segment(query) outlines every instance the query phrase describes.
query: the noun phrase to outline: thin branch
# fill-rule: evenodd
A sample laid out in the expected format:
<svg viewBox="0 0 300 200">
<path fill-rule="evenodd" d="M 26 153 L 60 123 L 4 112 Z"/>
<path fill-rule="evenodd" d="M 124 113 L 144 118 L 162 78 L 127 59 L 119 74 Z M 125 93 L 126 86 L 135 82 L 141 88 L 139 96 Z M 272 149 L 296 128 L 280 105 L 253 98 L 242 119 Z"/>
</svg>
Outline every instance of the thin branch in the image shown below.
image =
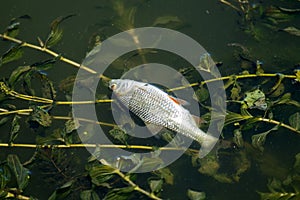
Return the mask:
<svg viewBox="0 0 300 200">
<path fill-rule="evenodd" d="M 44 52 L 54 57 L 59 57 L 60 60 L 64 62 L 74 66 L 78 68 L 82 69 L 92 74 L 97 74 L 97 72 L 85 66 L 71 60 L 62 56 L 55 52 L 45 47 L 38 46 L 30 43 L 25 42 L 21 40 L 8 36 L 4 34 L 0 34 L 0 38 L 2 38 L 21 45 L 24 47 L 27 47 L 40 51 Z M 101 75 L 100 73 L 99 78 L 101 78 L 104 80 L 110 80 L 110 78 L 105 76 L 102 73 Z"/>
<path fill-rule="evenodd" d="M 225 0 L 220 0 L 220 2 L 228 6 L 229 6 L 235 10 L 239 12 L 242 11 L 240 9 L 229 2 Z"/>
<path fill-rule="evenodd" d="M 260 74 L 252 74 L 238 75 L 234 75 L 228 76 L 212 79 L 211 79 L 197 83 L 193 83 L 170 89 L 166 90 L 169 92 L 175 91 L 177 90 L 181 90 L 190 87 L 192 87 L 200 85 L 205 85 L 205 84 L 217 81 L 222 81 L 230 79 L 233 77 L 237 80 L 238 79 L 250 78 L 261 77 L 277 77 L 278 75 L 277 73 L 271 74 L 264 73 Z M 296 79 L 296 75 L 282 75 L 282 78 Z"/>
<path fill-rule="evenodd" d="M 134 190 L 139 192 L 147 196 L 152 199 L 158 200 L 162 200 L 162 199 L 158 197 L 154 194 L 147 191 L 141 188 L 130 179 L 129 176 L 126 175 L 122 173 L 119 169 L 115 168 L 114 167 L 114 171 L 111 173 L 114 173 L 121 177 L 121 178 L 131 186 L 135 189 Z M 110 166 L 109 162 L 108 164 L 104 159 L 101 159 L 100 161 L 103 165 L 107 165 Z"/>
<path fill-rule="evenodd" d="M 298 133 L 300 134 L 300 131 L 294 128 L 293 127 L 278 121 L 270 119 L 260 117 L 255 119 L 259 120 L 257 121 L 261 121 L 269 123 L 278 125 L 287 129 L 288 129 L 293 132 Z"/>
<path fill-rule="evenodd" d="M 49 145 L 30 144 L 10 143 L 12 144 L 4 143 L 0 143 L 0 147 L 10 147 L 29 148 L 100 148 L 114 148 L 131 149 L 150 150 L 172 151 L 181 151 L 185 150 L 185 148 L 173 147 L 157 147 L 138 145 L 126 145 L 106 144 L 69 144 Z M 198 152 L 198 150 L 194 149 L 188 149 L 193 152 Z"/>
</svg>

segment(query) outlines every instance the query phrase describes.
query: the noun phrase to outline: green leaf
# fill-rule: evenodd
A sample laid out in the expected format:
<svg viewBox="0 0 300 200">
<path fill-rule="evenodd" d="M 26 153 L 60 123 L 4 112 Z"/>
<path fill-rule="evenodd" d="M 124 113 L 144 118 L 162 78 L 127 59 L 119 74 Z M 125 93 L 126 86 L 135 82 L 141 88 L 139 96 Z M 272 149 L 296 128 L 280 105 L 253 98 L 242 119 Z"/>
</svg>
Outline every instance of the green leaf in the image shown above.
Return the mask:
<svg viewBox="0 0 300 200">
<path fill-rule="evenodd" d="M 78 129 L 80 125 L 78 119 L 71 119 L 65 122 L 65 132 L 67 133 L 71 133 L 73 131 Z"/>
<path fill-rule="evenodd" d="M 109 131 L 109 134 L 115 139 L 119 141 L 124 144 L 127 144 L 128 135 L 121 129 L 119 127 L 115 127 Z"/>
<path fill-rule="evenodd" d="M 31 83 L 32 77 L 35 71 L 30 70 L 29 72 L 25 74 L 23 79 L 23 83 L 24 91 L 25 89 L 27 93 L 33 96 L 35 95 L 35 92 L 33 88 Z"/>
<path fill-rule="evenodd" d="M 293 168 L 295 171 L 296 172 L 300 174 L 300 153 L 296 154 L 295 158 L 295 162 L 294 163 Z"/>
<path fill-rule="evenodd" d="M 9 143 L 13 143 L 17 136 L 20 129 L 19 120 L 21 117 L 17 115 L 15 115 L 12 121 L 12 124 L 10 132 L 10 138 Z"/>
<path fill-rule="evenodd" d="M 18 157 L 15 155 L 10 154 L 7 158 L 7 163 L 15 177 L 17 181 L 18 187 L 21 190 L 25 189 L 28 184 L 30 176 L 29 175 L 30 173 L 28 169 L 24 167 L 23 166 L 20 162 Z"/>
<path fill-rule="evenodd" d="M 17 22 L 12 20 L 9 26 L 6 27 L 5 34 L 6 35 L 10 37 L 14 37 L 13 38 L 17 36 L 19 33 L 20 22 Z"/>
<path fill-rule="evenodd" d="M 204 192 L 200 192 L 189 189 L 187 191 L 187 195 L 190 200 L 202 200 L 206 199 L 206 194 Z"/>
<path fill-rule="evenodd" d="M 100 200 L 99 196 L 98 195 L 95 191 L 91 190 L 85 190 L 81 192 L 80 195 L 80 199 L 85 200 Z"/>
<path fill-rule="evenodd" d="M 2 165 L 0 168 L 0 192 L 2 188 L 3 189 L 4 189 L 7 183 L 11 181 L 11 174 L 9 169 L 7 165 Z"/>
<path fill-rule="evenodd" d="M 36 143 L 41 145 L 56 144 L 59 142 L 60 143 L 64 143 L 64 144 L 66 143 L 64 137 L 63 139 L 62 133 L 63 131 L 62 130 L 58 128 L 58 129 L 53 130 L 53 133 L 51 135 L 44 137 L 38 135 L 37 137 L 36 135 Z"/>
<path fill-rule="evenodd" d="M 230 98 L 233 100 L 239 100 L 240 98 L 240 94 L 241 90 L 240 86 L 236 85 L 231 89 L 230 93 L 231 92 Z"/>
<path fill-rule="evenodd" d="M 193 96 L 194 99 L 200 102 L 202 102 L 206 101 L 209 97 L 209 93 L 207 89 L 202 86 L 200 88 L 196 90 Z"/>
<path fill-rule="evenodd" d="M 56 97 L 56 91 L 54 87 L 53 82 L 44 74 L 43 73 L 39 73 L 39 77 L 42 83 L 42 89 L 41 87 L 42 92 L 42 96 L 45 98 L 51 99 L 55 99 Z"/>
<path fill-rule="evenodd" d="M 96 165 L 98 166 L 94 166 L 89 170 L 89 174 L 92 180 L 92 183 L 96 185 L 96 186 L 100 186 L 107 181 L 114 177 L 114 171 L 115 169 L 107 165 Z"/>
<path fill-rule="evenodd" d="M 166 168 L 162 168 L 154 172 L 156 174 L 159 176 L 160 176 L 160 178 L 164 179 L 164 180 L 167 184 L 172 185 L 174 184 L 174 176 L 172 172 L 171 172 L 169 168 L 165 167 Z"/>
<path fill-rule="evenodd" d="M 227 116 L 226 114 L 225 122 L 225 126 L 226 126 L 233 123 L 239 122 L 245 120 L 247 120 L 253 118 L 253 116 L 249 115 L 243 115 L 236 113 L 232 112 L 228 112 Z"/>
<path fill-rule="evenodd" d="M 295 113 L 289 117 L 289 124 L 294 128 L 299 131 L 300 129 L 300 113 L 298 112 L 296 113 Z"/>
<path fill-rule="evenodd" d="M 64 184 L 64 185 L 57 189 L 55 191 L 49 198 L 48 200 L 62 200 L 66 199 L 68 195 L 72 192 L 72 186 L 74 182 L 73 180 L 71 181 L 70 181 Z"/>
<path fill-rule="evenodd" d="M 104 200 L 127 200 L 131 198 L 129 197 L 133 194 L 134 188 L 135 187 L 130 187 L 130 186 L 128 187 L 120 188 L 116 188 L 109 191 L 104 198 Z"/>
<path fill-rule="evenodd" d="M 31 67 L 29 66 L 20 66 L 12 72 L 10 76 L 8 82 L 10 86 L 11 84 L 12 88 L 18 80 L 25 74 L 23 73 L 29 72 L 27 71 L 31 70 Z"/>
<path fill-rule="evenodd" d="M 152 171 L 156 169 L 163 164 L 163 160 L 159 157 L 158 156 L 155 156 L 151 157 L 143 157 L 141 163 L 143 164 L 140 167 L 145 171 Z"/>
<path fill-rule="evenodd" d="M 28 15 L 21 15 L 23 16 L 16 17 L 12 19 L 11 18 L 10 24 L 6 29 L 4 34 L 10 37 L 14 37 L 13 38 L 17 36 L 19 32 L 20 22 L 16 20 L 23 19 L 30 19 L 32 18 Z"/>
<path fill-rule="evenodd" d="M 32 67 L 38 70 L 47 70 L 53 67 L 54 64 L 59 60 L 60 60 L 61 56 L 57 56 L 57 57 L 50 59 L 45 60 L 43 61 L 37 62 L 31 65 L 31 67 Z"/>
<path fill-rule="evenodd" d="M 286 32 L 292 35 L 299 36 L 300 36 L 300 30 L 295 27 L 291 26 L 289 27 L 285 27 L 287 28 L 282 29 L 282 31 Z"/>
<path fill-rule="evenodd" d="M 177 29 L 182 28 L 184 25 L 183 21 L 178 17 L 177 16 L 165 15 L 167 16 L 162 16 L 155 19 L 154 23 L 151 25 L 153 26 L 166 27 L 164 28 Z"/>
<path fill-rule="evenodd" d="M 7 63 L 20 59 L 23 55 L 22 45 L 21 44 L 17 44 L 19 45 L 16 45 L 12 47 L 1 56 L 0 61 L 0 66 L 1 66 L 6 63 Z"/>
<path fill-rule="evenodd" d="M 253 91 L 249 91 L 245 93 L 245 97 L 243 101 L 243 105 L 242 108 L 244 108 L 248 109 L 248 108 L 252 109 L 257 108 L 255 109 L 265 110 L 267 109 L 267 105 L 265 101 L 265 94 L 259 89 L 257 89 Z"/>
<path fill-rule="evenodd" d="M 4 117 L 0 119 L 0 126 L 4 125 L 8 120 L 9 122 L 9 118 L 11 117 Z"/>
<path fill-rule="evenodd" d="M 277 125 L 275 126 L 271 129 L 265 132 L 258 134 L 253 135 L 252 138 L 252 146 L 260 150 L 261 151 L 265 150 L 264 149 L 263 146 L 265 142 L 267 136 L 271 131 L 278 130 L 279 125 Z"/>
<path fill-rule="evenodd" d="M 74 16 L 76 15 L 72 14 L 67 16 L 61 17 L 63 16 L 56 18 L 56 19 L 52 21 L 51 26 L 51 30 L 44 44 L 45 47 L 49 47 L 53 46 L 59 42 L 61 40 L 63 31 L 62 30 L 59 26 L 60 23 L 69 18 Z"/>
<path fill-rule="evenodd" d="M 233 142 L 240 148 L 244 147 L 244 142 L 241 130 L 240 129 L 236 129 L 232 132 L 234 132 Z"/>
<path fill-rule="evenodd" d="M 260 196 L 260 199 L 263 200 L 291 200 L 295 199 L 295 200 L 300 198 L 300 194 L 299 193 L 289 192 L 291 193 L 287 192 L 278 192 L 266 193 L 258 192 Z"/>
<path fill-rule="evenodd" d="M 51 117 L 47 111 L 38 106 L 34 106 L 32 107 L 33 111 L 31 114 L 30 119 L 32 121 L 38 122 L 41 125 L 45 127 L 49 127 L 50 126 L 52 122 L 52 118 Z"/>
<path fill-rule="evenodd" d="M 6 189 L 0 189 L 0 199 L 7 199 L 4 197 L 6 197 L 8 193 Z"/>
<path fill-rule="evenodd" d="M 150 188 L 153 193 L 158 193 L 162 190 L 163 180 L 161 179 L 159 180 L 149 180 L 149 184 Z"/>
</svg>

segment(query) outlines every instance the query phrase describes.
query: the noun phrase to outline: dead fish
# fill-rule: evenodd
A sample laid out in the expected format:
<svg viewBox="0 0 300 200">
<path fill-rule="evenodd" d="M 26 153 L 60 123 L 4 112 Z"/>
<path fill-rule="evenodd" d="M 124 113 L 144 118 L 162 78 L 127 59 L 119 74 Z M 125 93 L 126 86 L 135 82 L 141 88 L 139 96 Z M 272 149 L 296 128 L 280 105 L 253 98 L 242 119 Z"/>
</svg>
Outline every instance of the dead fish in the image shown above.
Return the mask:
<svg viewBox="0 0 300 200">
<path fill-rule="evenodd" d="M 199 129 L 197 125 L 189 111 L 182 106 L 182 101 L 176 98 L 169 95 L 160 89 L 148 83 L 140 82 L 132 80 L 126 79 L 114 79 L 109 82 L 109 87 L 124 106 L 128 108 L 130 111 L 143 120 L 146 125 L 149 124 L 159 127 L 164 127 L 179 133 L 196 141 L 200 144 L 203 149 L 200 150 L 209 150 L 215 145 L 218 140 L 219 139 L 206 133 Z"/>
</svg>

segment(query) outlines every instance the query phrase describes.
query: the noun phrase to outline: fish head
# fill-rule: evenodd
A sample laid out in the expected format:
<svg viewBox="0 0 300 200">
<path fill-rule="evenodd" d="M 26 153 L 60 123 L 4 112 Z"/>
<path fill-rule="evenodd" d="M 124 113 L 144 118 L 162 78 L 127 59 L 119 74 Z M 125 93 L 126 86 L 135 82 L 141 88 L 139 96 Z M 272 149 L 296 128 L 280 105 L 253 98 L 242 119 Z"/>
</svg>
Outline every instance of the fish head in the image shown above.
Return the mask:
<svg viewBox="0 0 300 200">
<path fill-rule="evenodd" d="M 121 96 L 131 94 L 134 88 L 137 86 L 138 82 L 132 80 L 126 79 L 112 79 L 109 83 L 109 87 L 116 95 Z"/>
</svg>

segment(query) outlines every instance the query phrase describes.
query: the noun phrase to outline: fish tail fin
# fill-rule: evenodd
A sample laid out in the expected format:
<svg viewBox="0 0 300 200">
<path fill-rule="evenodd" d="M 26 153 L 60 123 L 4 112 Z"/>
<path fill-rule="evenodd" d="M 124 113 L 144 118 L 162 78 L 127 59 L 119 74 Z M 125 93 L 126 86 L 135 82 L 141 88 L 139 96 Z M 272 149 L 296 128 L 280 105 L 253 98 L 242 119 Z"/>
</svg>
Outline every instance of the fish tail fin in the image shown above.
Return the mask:
<svg viewBox="0 0 300 200">
<path fill-rule="evenodd" d="M 202 139 L 201 143 L 201 147 L 199 151 L 199 158 L 203 158 L 204 157 L 213 150 L 215 145 L 218 141 L 218 138 L 217 138 L 213 136 L 205 134 L 207 135 L 203 138 Z"/>
</svg>

